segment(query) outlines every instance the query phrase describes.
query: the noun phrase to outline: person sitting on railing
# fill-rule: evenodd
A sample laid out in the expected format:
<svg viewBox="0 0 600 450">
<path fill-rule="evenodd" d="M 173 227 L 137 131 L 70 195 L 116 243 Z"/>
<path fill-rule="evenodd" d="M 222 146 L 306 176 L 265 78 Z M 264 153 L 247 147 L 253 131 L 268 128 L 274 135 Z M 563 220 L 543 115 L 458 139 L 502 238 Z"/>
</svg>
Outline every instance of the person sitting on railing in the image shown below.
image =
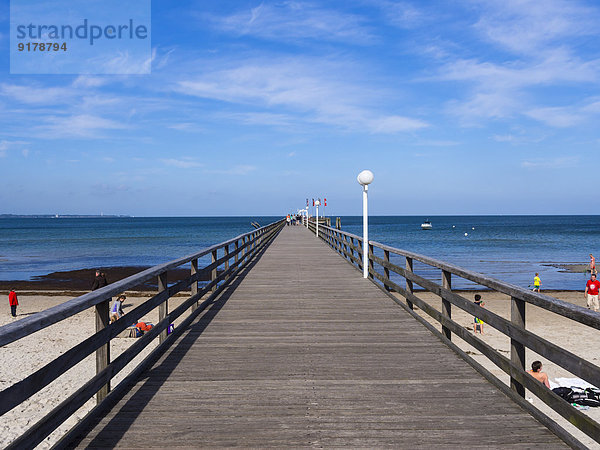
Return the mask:
<svg viewBox="0 0 600 450">
<path fill-rule="evenodd" d="M 543 372 L 541 372 L 542 367 L 542 363 L 539 361 L 534 361 L 532 364 L 532 369 L 527 371 L 527 373 L 528 373 L 539 381 L 543 384 L 548 388 L 550 388 L 550 386 L 547 374 Z"/>
<path fill-rule="evenodd" d="M 483 325 L 484 324 L 482 320 L 477 317 L 474 317 L 473 332 L 477 333 L 478 330 L 481 334 L 484 334 Z M 481 295 L 477 294 L 473 297 L 475 298 L 474 303 L 479 306 L 483 307 L 486 304 L 481 300 Z"/>
</svg>

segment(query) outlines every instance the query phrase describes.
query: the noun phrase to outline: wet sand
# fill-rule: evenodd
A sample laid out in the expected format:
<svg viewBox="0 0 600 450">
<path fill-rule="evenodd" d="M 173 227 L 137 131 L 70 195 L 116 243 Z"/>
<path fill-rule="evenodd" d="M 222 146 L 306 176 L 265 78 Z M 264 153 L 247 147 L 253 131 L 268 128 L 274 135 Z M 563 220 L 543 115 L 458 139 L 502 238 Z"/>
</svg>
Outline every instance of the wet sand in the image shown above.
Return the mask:
<svg viewBox="0 0 600 450">
<path fill-rule="evenodd" d="M 91 289 L 94 279 L 96 269 L 100 269 L 104 272 L 109 283 L 116 282 L 150 268 L 150 266 L 122 266 L 120 267 L 83 269 L 59 272 L 55 272 L 45 275 L 34 277 L 30 280 L 0 281 L 0 295 L 13 289 L 19 294 L 27 292 L 36 293 L 44 292 L 50 295 L 81 295 Z M 168 271 L 168 279 L 169 283 L 180 281 L 190 275 L 190 269 L 181 268 Z M 133 287 L 133 291 L 150 291 L 158 289 L 156 279 L 151 279 L 140 285 Z M 207 273 L 202 281 L 210 279 Z"/>
</svg>

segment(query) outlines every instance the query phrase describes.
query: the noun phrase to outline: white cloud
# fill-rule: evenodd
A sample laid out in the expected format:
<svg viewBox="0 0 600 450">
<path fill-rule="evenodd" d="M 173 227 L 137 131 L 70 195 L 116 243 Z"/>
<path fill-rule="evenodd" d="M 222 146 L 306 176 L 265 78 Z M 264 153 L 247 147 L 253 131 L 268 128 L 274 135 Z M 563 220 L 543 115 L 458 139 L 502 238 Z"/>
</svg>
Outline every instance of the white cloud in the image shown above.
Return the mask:
<svg viewBox="0 0 600 450">
<path fill-rule="evenodd" d="M 22 103 L 33 105 L 39 105 L 67 103 L 71 100 L 75 93 L 75 91 L 68 88 L 46 87 L 41 87 L 32 85 L 24 86 L 18 85 L 2 84 L 0 87 L 0 95 L 8 97 Z"/>
<path fill-rule="evenodd" d="M 108 130 L 119 130 L 128 128 L 124 123 L 90 114 L 77 114 L 68 116 L 49 116 L 44 118 L 46 123 L 36 128 L 41 137 L 54 139 L 71 137 L 82 138 L 88 138 L 99 137 L 101 131 Z"/>
<path fill-rule="evenodd" d="M 369 81 L 351 80 L 347 74 L 355 72 L 351 62 L 323 60 L 319 61 L 289 58 L 278 62 L 258 61 L 240 61 L 234 68 L 222 68 L 177 82 L 173 89 L 182 94 L 248 106 L 270 108 L 268 113 L 242 113 L 231 117 L 251 124 L 258 123 L 277 125 L 295 124 L 299 121 L 331 125 L 354 130 L 364 130 L 375 133 L 393 133 L 411 131 L 425 127 L 426 123 L 420 120 L 396 114 L 385 114 L 379 105 L 389 101 L 389 95 L 375 89 Z"/>
<path fill-rule="evenodd" d="M 548 158 L 529 160 L 523 161 L 521 165 L 523 168 L 530 169 L 559 169 L 575 167 L 579 163 L 580 157 L 578 156 L 570 156 L 566 157 Z"/>
<path fill-rule="evenodd" d="M 371 120 L 369 126 L 370 130 L 375 133 L 394 133 L 418 130 L 419 129 L 429 126 L 426 122 L 420 120 L 399 116 L 387 116 L 380 119 Z"/>
<path fill-rule="evenodd" d="M 345 13 L 331 9 L 322 8 L 312 3 L 295 1 L 285 1 L 273 4 L 262 3 L 257 7 L 233 14 L 227 17 L 216 17 L 212 18 L 213 23 L 221 30 L 238 35 L 251 35 L 266 39 L 287 40 L 307 39 L 337 41 L 346 43 L 351 42 L 361 44 L 373 41 L 374 37 L 369 28 L 363 24 L 363 20 L 361 16 Z"/>
<path fill-rule="evenodd" d="M 211 173 L 227 175 L 246 175 L 258 169 L 257 167 L 252 165 L 236 165 L 230 169 L 224 170 L 211 170 L 207 172 Z"/>
<path fill-rule="evenodd" d="M 535 54 L 556 46 L 557 41 L 580 36 L 597 35 L 600 16 L 597 10 L 582 6 L 578 2 L 567 0 L 546 0 L 542 2 L 535 0 L 513 0 L 511 1 L 494 1 L 482 2 L 482 14 L 480 20 L 475 24 L 475 28 L 489 40 L 511 51 L 522 54 Z"/>
<path fill-rule="evenodd" d="M 571 108 L 551 107 L 544 108 L 537 108 L 529 110 L 525 114 L 530 117 L 554 127 L 563 128 L 570 127 L 578 124 L 585 120 L 583 116 L 572 111 Z"/>
<path fill-rule="evenodd" d="M 22 141 L 16 141 L 0 140 L 0 157 L 7 157 L 8 151 L 13 149 L 17 149 L 29 144 L 28 142 Z M 25 149 L 22 149 L 21 151 L 24 156 L 28 156 L 29 150 Z"/>
<path fill-rule="evenodd" d="M 431 19 L 423 10 L 417 9 L 414 5 L 407 2 L 401 1 L 380 0 L 380 1 L 375 2 L 378 7 L 382 9 L 388 21 L 401 28 L 411 29 Z"/>
<path fill-rule="evenodd" d="M 203 167 L 203 164 L 194 160 L 193 158 L 185 157 L 178 159 L 174 158 L 164 159 L 160 159 L 161 163 L 166 164 L 164 165 L 180 168 L 186 169 L 193 168 Z"/>
<path fill-rule="evenodd" d="M 85 75 L 81 75 L 73 81 L 72 86 L 77 88 L 81 88 L 100 87 L 106 85 L 109 81 L 109 77 L 94 77 Z"/>
</svg>

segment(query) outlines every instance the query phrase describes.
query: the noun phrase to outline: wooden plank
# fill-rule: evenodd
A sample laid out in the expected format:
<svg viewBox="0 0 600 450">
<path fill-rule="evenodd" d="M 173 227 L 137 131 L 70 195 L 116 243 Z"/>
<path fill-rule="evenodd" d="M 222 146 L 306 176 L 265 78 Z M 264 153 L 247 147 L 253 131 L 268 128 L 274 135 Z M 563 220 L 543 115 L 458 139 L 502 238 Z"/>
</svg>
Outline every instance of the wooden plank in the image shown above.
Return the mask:
<svg viewBox="0 0 600 450">
<path fill-rule="evenodd" d="M 405 311 L 395 305 L 372 282 L 363 279 L 350 265 L 303 227 L 285 227 L 261 257 L 248 266 L 253 268 L 233 279 L 231 286 L 186 329 L 172 346 L 96 424 L 85 429 L 73 443 L 81 447 L 131 447 L 142 441 L 145 446 L 202 447 L 233 446 L 256 447 L 410 447 L 422 446 L 464 447 L 539 446 L 545 448 L 565 448 L 559 439 L 488 382 Z"/>
</svg>

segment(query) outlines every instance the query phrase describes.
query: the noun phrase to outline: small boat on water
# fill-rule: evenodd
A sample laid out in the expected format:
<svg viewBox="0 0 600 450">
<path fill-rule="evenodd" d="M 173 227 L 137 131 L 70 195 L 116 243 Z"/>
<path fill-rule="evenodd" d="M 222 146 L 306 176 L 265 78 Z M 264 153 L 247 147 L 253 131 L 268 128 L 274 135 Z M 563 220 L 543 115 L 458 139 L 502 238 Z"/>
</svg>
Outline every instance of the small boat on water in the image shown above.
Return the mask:
<svg viewBox="0 0 600 450">
<path fill-rule="evenodd" d="M 424 230 L 428 230 L 432 229 L 432 225 L 428 218 L 421 224 L 421 228 Z"/>
</svg>

